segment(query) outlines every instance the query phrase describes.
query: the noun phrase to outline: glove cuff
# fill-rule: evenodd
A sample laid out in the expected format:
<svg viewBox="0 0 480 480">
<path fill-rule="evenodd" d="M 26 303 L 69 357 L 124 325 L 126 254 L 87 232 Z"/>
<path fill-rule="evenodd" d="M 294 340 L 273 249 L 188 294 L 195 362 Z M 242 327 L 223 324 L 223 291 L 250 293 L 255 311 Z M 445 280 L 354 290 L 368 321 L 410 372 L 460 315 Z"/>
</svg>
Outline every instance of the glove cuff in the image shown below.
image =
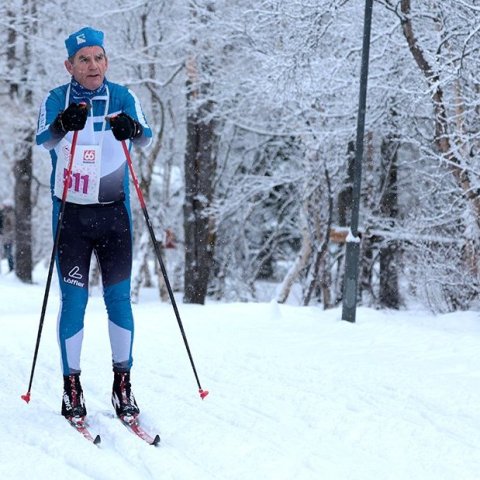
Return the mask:
<svg viewBox="0 0 480 480">
<path fill-rule="evenodd" d="M 143 133 L 143 129 L 142 125 L 138 122 L 134 120 L 134 134 L 132 135 L 132 139 L 134 139 L 140 137 Z"/>
</svg>

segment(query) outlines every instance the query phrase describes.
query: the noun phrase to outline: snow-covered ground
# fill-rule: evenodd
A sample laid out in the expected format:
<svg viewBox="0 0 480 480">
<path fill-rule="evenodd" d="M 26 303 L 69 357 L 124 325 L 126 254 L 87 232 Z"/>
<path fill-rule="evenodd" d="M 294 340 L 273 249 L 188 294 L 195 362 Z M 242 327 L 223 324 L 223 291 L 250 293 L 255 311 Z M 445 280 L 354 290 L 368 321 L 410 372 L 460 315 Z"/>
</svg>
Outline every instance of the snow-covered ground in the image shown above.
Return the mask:
<svg viewBox="0 0 480 480">
<path fill-rule="evenodd" d="M 162 436 L 160 447 L 151 447 L 129 433 L 113 416 L 110 399 L 112 377 L 105 311 L 100 293 L 94 290 L 88 306 L 82 363 L 82 379 L 92 432 L 102 435 L 100 448 L 88 443 L 63 420 L 60 413 L 62 383 L 56 337 L 56 318 L 59 299 L 54 280 L 47 310 L 30 404 L 19 399 L 27 390 L 44 289 L 44 274 L 37 276 L 35 285 L 25 286 L 6 274 L 0 276 L 0 408 L 0 479 L 117 479 L 241 480 L 372 479 L 471 480 L 480 479 L 480 314 L 473 312 L 436 316 L 420 311 L 390 312 L 359 308 L 355 325 L 340 320 L 341 311 L 271 304 L 210 304 L 203 306 L 178 304 L 202 386 L 211 393 L 203 402 L 198 395 L 197 387 L 171 306 L 159 302 L 154 291 L 142 291 L 141 303 L 134 306 L 136 333 L 132 379 L 144 426 Z"/>
</svg>

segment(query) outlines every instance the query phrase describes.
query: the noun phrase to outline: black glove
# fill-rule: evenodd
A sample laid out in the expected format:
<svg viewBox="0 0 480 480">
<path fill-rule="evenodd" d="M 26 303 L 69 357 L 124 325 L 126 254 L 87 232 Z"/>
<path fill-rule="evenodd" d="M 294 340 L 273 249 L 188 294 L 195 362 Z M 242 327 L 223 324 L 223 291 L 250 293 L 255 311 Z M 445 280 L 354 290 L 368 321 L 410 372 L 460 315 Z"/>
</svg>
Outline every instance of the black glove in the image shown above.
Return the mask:
<svg viewBox="0 0 480 480">
<path fill-rule="evenodd" d="M 84 129 L 88 114 L 88 106 L 83 103 L 81 104 L 71 103 L 65 111 L 59 113 L 51 126 L 52 131 L 56 133 L 63 134 L 67 133 L 69 131 L 75 131 Z"/>
<path fill-rule="evenodd" d="M 140 123 L 135 120 L 128 115 L 123 112 L 115 116 L 109 118 L 111 129 L 114 136 L 118 141 L 137 138 L 143 133 L 143 128 Z"/>
</svg>

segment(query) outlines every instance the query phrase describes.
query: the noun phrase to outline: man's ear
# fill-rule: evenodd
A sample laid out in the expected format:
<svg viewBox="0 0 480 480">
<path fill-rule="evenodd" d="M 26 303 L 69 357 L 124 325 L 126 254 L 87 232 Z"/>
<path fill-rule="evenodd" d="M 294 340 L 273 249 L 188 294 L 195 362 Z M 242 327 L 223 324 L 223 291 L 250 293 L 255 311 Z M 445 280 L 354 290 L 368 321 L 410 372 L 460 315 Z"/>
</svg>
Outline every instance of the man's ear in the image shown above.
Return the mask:
<svg viewBox="0 0 480 480">
<path fill-rule="evenodd" d="M 65 67 L 69 74 L 73 75 L 73 66 L 71 62 L 67 59 L 64 63 Z"/>
</svg>

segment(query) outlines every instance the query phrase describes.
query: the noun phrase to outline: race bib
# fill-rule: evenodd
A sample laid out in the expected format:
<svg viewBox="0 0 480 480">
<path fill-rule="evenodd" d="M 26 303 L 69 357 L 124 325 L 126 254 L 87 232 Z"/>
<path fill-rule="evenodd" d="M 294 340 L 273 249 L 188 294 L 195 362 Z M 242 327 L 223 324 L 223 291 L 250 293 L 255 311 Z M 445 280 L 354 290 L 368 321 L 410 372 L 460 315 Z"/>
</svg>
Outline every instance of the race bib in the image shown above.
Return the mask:
<svg viewBox="0 0 480 480">
<path fill-rule="evenodd" d="M 78 145 L 77 143 L 75 150 L 70 178 L 68 185 L 66 201 L 78 204 L 87 204 L 98 203 L 99 197 L 100 178 L 101 170 L 101 146 L 97 145 Z M 70 159 L 71 143 L 63 139 L 56 149 L 57 153 L 57 159 L 55 175 L 55 184 L 54 193 L 58 198 L 62 199 L 65 182 L 68 172 L 68 167 Z"/>
</svg>

